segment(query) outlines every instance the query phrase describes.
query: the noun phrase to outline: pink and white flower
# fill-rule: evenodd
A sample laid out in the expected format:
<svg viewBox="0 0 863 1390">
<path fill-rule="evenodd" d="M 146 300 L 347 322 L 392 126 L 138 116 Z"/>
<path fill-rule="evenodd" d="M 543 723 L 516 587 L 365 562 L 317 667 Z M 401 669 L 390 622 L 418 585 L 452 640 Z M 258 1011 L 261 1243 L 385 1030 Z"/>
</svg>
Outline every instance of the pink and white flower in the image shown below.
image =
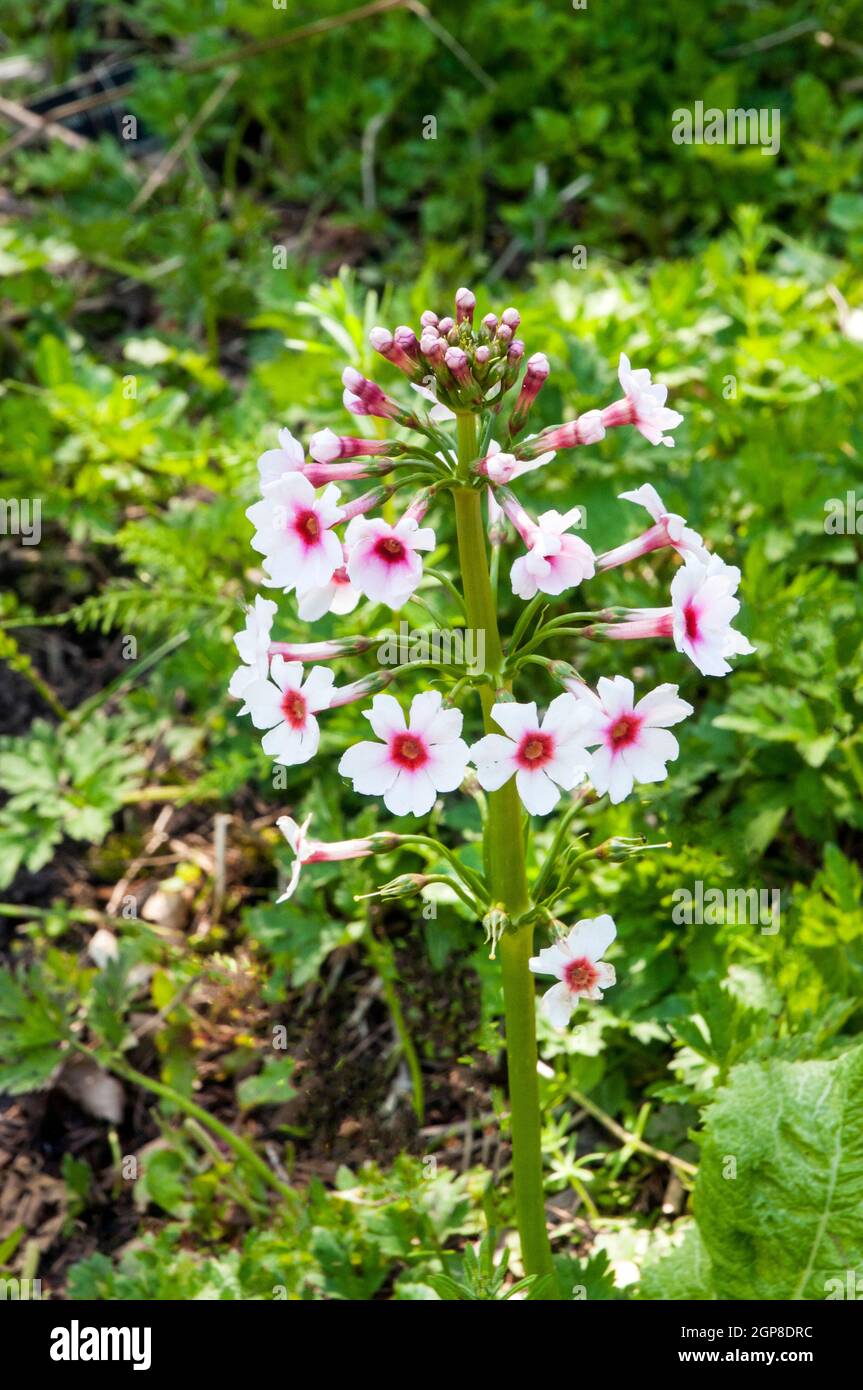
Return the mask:
<svg viewBox="0 0 863 1390">
<path fill-rule="evenodd" d="M 634 425 L 642 435 L 655 445 L 662 444 L 672 448 L 675 442 L 662 431 L 676 428 L 684 420 L 682 415 L 666 406 L 667 387 L 657 383 L 652 383 L 650 371 L 644 368 L 632 370 L 629 357 L 621 352 L 618 372 L 619 382 L 625 394 L 623 399 L 605 408 L 601 413 L 603 425 L 607 428 L 623 425 Z"/>
<path fill-rule="evenodd" d="M 242 663 L 233 673 L 228 687 L 228 693 L 236 698 L 243 698 L 247 687 L 255 680 L 265 678 L 268 673 L 270 636 L 273 622 L 277 609 L 276 603 L 256 594 L 255 603 L 246 610 L 246 620 L 244 630 L 234 635 L 233 639 Z M 245 701 L 238 713 L 243 714 L 249 712 Z"/>
<path fill-rule="evenodd" d="M 354 517 L 348 526 L 345 535 L 348 557 L 346 569 L 350 582 L 362 595 L 395 609 L 401 607 L 416 590 L 422 577 L 422 562 L 418 552 L 434 550 L 436 533 L 430 528 L 421 528 L 416 518 L 407 514 L 393 525 L 381 518 Z"/>
<path fill-rule="evenodd" d="M 492 706 L 492 716 L 504 734 L 487 734 L 471 747 L 470 754 L 481 786 L 488 791 L 496 791 L 514 775 L 519 796 L 527 810 L 533 815 L 547 815 L 559 801 L 561 788 L 569 791 L 582 781 L 590 759 L 581 737 L 581 717 L 577 701 L 570 692 L 554 698 L 540 722 L 536 703 L 501 702 Z"/>
<path fill-rule="evenodd" d="M 569 533 L 567 529 L 582 518 L 581 508 L 576 507 L 564 514 L 551 510 L 543 514 L 534 523 L 513 495 L 500 488 L 497 495 L 502 507 L 528 548 L 527 554 L 514 561 L 510 574 L 513 592 L 520 598 L 528 600 L 541 591 L 550 595 L 557 595 L 593 576 L 595 559 L 589 544 Z"/>
<path fill-rule="evenodd" d="M 281 816 L 276 823 L 295 855 L 291 877 L 284 892 L 276 901 L 281 903 L 291 898 L 297 887 L 303 866 L 309 863 L 324 862 L 338 862 L 366 857 L 381 849 L 384 836 L 379 836 L 376 840 L 368 837 L 327 843 L 311 839 L 307 834 L 311 816 L 307 817 L 303 823 L 299 824 L 289 816 Z"/>
<path fill-rule="evenodd" d="M 725 675 L 732 669 L 725 658 L 733 655 L 754 653 L 755 649 L 746 637 L 730 625 L 740 609 L 740 602 L 735 596 L 741 577 L 738 567 L 728 565 L 714 554 L 706 564 L 693 556 L 688 556 L 672 581 L 672 636 L 677 649 L 688 656 L 705 677 Z"/>
<path fill-rule="evenodd" d="M 690 553 L 706 564 L 710 557 L 700 534 L 688 527 L 684 518 L 676 514 L 668 512 L 657 491 L 651 484 L 644 484 L 637 489 L 619 494 L 620 500 L 630 500 L 644 507 L 654 520 L 655 525 L 632 540 L 598 557 L 597 570 L 604 571 L 631 561 L 658 548 L 672 546 L 683 558 Z"/>
<path fill-rule="evenodd" d="M 340 489 L 331 483 L 318 498 L 310 481 L 299 473 L 288 473 L 265 485 L 263 498 L 248 508 L 245 514 L 257 529 L 251 543 L 253 548 L 265 557 L 264 567 L 275 584 L 288 592 L 300 585 L 306 590 L 327 584 L 336 568 L 342 564 L 343 554 L 341 542 L 332 529 L 342 518 L 342 509 L 338 503 Z"/>
<path fill-rule="evenodd" d="M 596 747 L 590 758 L 589 777 L 599 795 L 607 792 L 612 803 L 617 805 L 630 794 L 635 783 L 661 782 L 667 775 L 666 763 L 679 757 L 679 745 L 668 729 L 693 713 L 693 707 L 677 696 L 678 686 L 669 684 L 660 685 L 636 703 L 632 680 L 619 675 L 611 679 L 599 678 L 596 694 L 586 685 L 574 683 L 570 686 L 582 712 L 580 735 L 587 747 Z"/>
<path fill-rule="evenodd" d="M 353 611 L 359 602 L 360 595 L 350 582 L 345 564 L 334 570 L 329 581 L 324 585 L 297 591 L 298 605 L 298 616 L 303 621 L 314 622 L 328 613 L 344 615 Z"/>
<path fill-rule="evenodd" d="M 581 919 L 564 937 L 529 960 L 529 969 L 536 974 L 554 976 L 559 981 L 544 994 L 541 1005 L 541 1013 L 555 1027 L 562 1029 L 567 1025 L 581 998 L 596 1000 L 603 999 L 602 991 L 616 984 L 615 967 L 601 959 L 616 936 L 616 926 L 610 914 L 603 914 L 593 919 Z"/>
<path fill-rule="evenodd" d="M 321 732 L 315 714 L 330 707 L 334 685 L 334 673 L 325 667 L 315 666 L 304 679 L 304 668 L 300 662 L 286 662 L 282 656 L 274 655 L 270 663 L 270 679 L 259 679 L 247 685 L 243 693 L 254 727 L 268 731 L 262 741 L 263 750 L 279 764 L 294 765 L 308 762 L 317 752 Z"/>
<path fill-rule="evenodd" d="M 468 760 L 468 746 L 461 737 L 463 715 L 458 709 L 442 708 L 442 696 L 436 691 L 426 691 L 412 698 L 407 724 L 402 708 L 393 696 L 381 693 L 374 698 L 371 709 L 363 712 L 380 742 L 363 741 L 346 750 L 339 764 L 339 772 L 350 779 L 356 792 L 382 798 L 385 806 L 395 815 L 423 816 L 432 809 L 438 794 L 455 790 L 463 780 Z"/>
</svg>

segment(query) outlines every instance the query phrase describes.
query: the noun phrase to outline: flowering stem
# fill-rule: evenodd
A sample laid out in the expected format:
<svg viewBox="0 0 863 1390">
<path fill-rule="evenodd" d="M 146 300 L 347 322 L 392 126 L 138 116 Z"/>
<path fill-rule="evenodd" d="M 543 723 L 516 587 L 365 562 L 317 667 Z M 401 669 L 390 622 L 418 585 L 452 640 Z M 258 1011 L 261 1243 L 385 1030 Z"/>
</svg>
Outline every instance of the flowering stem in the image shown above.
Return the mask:
<svg viewBox="0 0 863 1390">
<path fill-rule="evenodd" d="M 514 932 L 505 932 L 500 941 L 511 1114 L 515 1206 L 525 1274 L 541 1276 L 554 1273 L 545 1220 L 535 1022 L 535 992 L 528 962 L 533 950 L 533 927 L 527 924 Z M 454 488 L 457 534 L 468 626 L 484 633 L 485 670 L 494 677 L 494 684 L 479 687 L 485 732 L 496 732 L 491 710 L 495 700 L 494 686 L 502 686 L 504 660 L 489 572 L 481 491 L 468 487 Z M 485 835 L 485 847 L 493 899 L 502 903 L 510 918 L 517 918 L 530 907 L 524 852 L 523 818 L 514 778 L 489 795 Z M 474 414 L 458 413 L 457 422 L 459 477 L 466 480 L 470 464 L 477 456 L 477 422 Z"/>
</svg>

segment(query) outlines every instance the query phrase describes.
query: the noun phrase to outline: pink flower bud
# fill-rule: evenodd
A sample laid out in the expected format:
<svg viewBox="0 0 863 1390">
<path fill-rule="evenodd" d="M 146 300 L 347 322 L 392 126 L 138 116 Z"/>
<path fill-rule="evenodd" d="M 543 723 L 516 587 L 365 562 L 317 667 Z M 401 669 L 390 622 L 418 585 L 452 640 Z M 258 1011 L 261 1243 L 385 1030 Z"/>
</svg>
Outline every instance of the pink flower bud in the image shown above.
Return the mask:
<svg viewBox="0 0 863 1390">
<path fill-rule="evenodd" d="M 470 369 L 466 353 L 459 347 L 450 347 L 445 353 L 445 363 L 460 384 L 467 385 L 471 379 Z"/>
<path fill-rule="evenodd" d="M 503 344 L 509 344 L 513 338 L 513 329 L 502 321 L 498 326 L 496 332 L 496 339 Z"/>
<path fill-rule="evenodd" d="M 450 317 L 445 317 L 440 319 L 437 325 L 440 335 L 445 336 L 450 332 L 454 326 L 454 320 Z"/>
<path fill-rule="evenodd" d="M 510 363 L 520 362 L 525 350 L 525 345 L 523 341 L 517 338 L 512 340 L 507 353 L 507 358 Z"/>
<path fill-rule="evenodd" d="M 331 463 L 340 458 L 351 458 L 386 453 L 392 450 L 398 451 L 400 446 L 391 442 L 382 440 L 378 441 L 349 436 L 338 436 L 330 428 L 314 433 L 309 442 L 309 453 L 316 463 Z"/>
<path fill-rule="evenodd" d="M 395 345 L 403 351 L 410 359 L 415 359 L 419 351 L 419 344 L 416 336 L 414 332 L 409 326 L 401 325 L 396 328 L 394 336 Z"/>
<path fill-rule="evenodd" d="M 457 290 L 455 297 L 456 315 L 457 324 L 466 321 L 472 324 L 476 301 L 476 297 L 470 289 L 462 287 Z"/>
<path fill-rule="evenodd" d="M 518 311 L 514 307 L 510 307 L 505 310 L 501 316 L 502 323 L 506 325 L 514 332 L 519 326 L 521 321 L 521 317 Z"/>
<path fill-rule="evenodd" d="M 433 364 L 439 364 L 443 362 L 446 349 L 444 342 L 440 337 L 431 337 L 425 331 L 420 342 L 420 349 L 424 356 Z"/>
<path fill-rule="evenodd" d="M 381 327 L 374 327 L 369 334 L 369 340 L 373 348 L 394 365 L 398 367 L 409 375 L 413 375 L 415 368 L 415 364 L 400 346 L 396 342 L 392 333 Z"/>
<path fill-rule="evenodd" d="M 475 362 L 479 365 L 485 365 L 490 361 L 491 355 L 491 351 L 488 346 L 482 345 L 475 351 Z"/>
<path fill-rule="evenodd" d="M 439 318 L 432 310 L 425 310 L 421 316 L 420 321 L 421 325 L 425 328 L 432 327 L 437 327 L 439 323 Z"/>
<path fill-rule="evenodd" d="M 482 322 L 490 334 L 494 334 L 498 326 L 498 320 L 496 315 L 492 313 L 489 313 L 483 317 Z"/>
</svg>

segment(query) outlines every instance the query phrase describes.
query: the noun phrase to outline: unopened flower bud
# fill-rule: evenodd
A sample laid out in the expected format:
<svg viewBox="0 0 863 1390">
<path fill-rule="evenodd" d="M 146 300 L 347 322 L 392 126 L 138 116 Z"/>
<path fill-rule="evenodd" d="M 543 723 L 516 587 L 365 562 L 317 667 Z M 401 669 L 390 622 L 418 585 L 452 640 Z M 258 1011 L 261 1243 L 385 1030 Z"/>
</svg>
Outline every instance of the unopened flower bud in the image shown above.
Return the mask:
<svg viewBox="0 0 863 1390">
<path fill-rule="evenodd" d="M 398 367 L 409 375 L 414 375 L 416 365 L 402 348 L 396 342 L 393 334 L 383 327 L 374 327 L 369 334 L 369 340 L 373 348 L 394 365 Z"/>
<path fill-rule="evenodd" d="M 432 310 L 426 310 L 421 314 L 420 322 L 423 328 L 433 327 L 437 327 L 439 323 L 439 317 Z"/>
<path fill-rule="evenodd" d="M 501 316 L 501 322 L 506 325 L 514 332 L 519 326 L 521 321 L 521 317 L 518 311 L 514 307 L 510 307 L 505 310 Z"/>
<path fill-rule="evenodd" d="M 445 354 L 445 363 L 459 383 L 463 385 L 469 384 L 471 380 L 470 367 L 466 353 L 460 347 L 450 347 Z"/>
<path fill-rule="evenodd" d="M 509 363 L 520 362 L 525 350 L 525 344 L 521 339 L 514 338 L 508 348 L 507 356 Z"/>
<path fill-rule="evenodd" d="M 396 328 L 394 335 L 394 342 L 410 359 L 415 360 L 419 352 L 419 343 L 413 329 L 406 325 L 401 325 Z"/>
<path fill-rule="evenodd" d="M 463 287 L 458 289 L 455 296 L 456 316 L 457 323 L 467 322 L 472 324 L 476 301 L 476 297 L 470 289 Z"/>
<path fill-rule="evenodd" d="M 454 326 L 454 320 L 450 317 L 447 316 L 439 320 L 437 325 L 439 333 L 443 336 L 445 336 L 451 331 Z"/>
<path fill-rule="evenodd" d="M 497 316 L 493 313 L 489 313 L 483 317 L 482 323 L 491 335 L 493 336 L 498 326 L 498 321 Z"/>
<path fill-rule="evenodd" d="M 502 321 L 498 326 L 495 334 L 497 341 L 507 345 L 512 341 L 513 335 L 513 329 Z"/>
<path fill-rule="evenodd" d="M 485 366 L 490 361 L 491 355 L 491 351 L 488 346 L 482 345 L 476 349 L 474 356 L 475 363 L 481 366 Z"/>
<path fill-rule="evenodd" d="M 424 332 L 420 342 L 420 348 L 423 355 L 434 364 L 439 364 L 443 362 L 446 350 L 445 341 L 438 336 L 429 336 L 428 332 Z"/>
</svg>

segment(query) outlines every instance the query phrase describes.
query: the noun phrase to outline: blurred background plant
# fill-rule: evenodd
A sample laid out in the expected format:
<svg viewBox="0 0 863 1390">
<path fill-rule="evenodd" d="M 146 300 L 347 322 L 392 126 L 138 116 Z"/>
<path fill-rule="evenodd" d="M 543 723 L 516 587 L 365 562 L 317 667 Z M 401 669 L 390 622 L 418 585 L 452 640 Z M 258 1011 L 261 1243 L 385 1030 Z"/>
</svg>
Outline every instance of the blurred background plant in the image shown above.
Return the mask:
<svg viewBox="0 0 863 1390">
<path fill-rule="evenodd" d="M 375 882 L 363 863 L 318 867 L 288 905 L 274 905 L 290 857 L 274 819 L 312 813 L 321 839 L 378 828 L 334 771 L 352 716 L 335 711 L 314 767 L 273 770 L 224 695 L 243 603 L 257 591 L 243 512 L 256 493 L 255 459 L 283 424 L 300 434 L 345 422 L 339 374 L 347 361 L 371 370 L 370 324 L 412 322 L 468 281 L 485 309 L 516 301 L 529 350 L 545 350 L 553 372 L 535 408 L 537 429 L 611 397 L 621 349 L 667 384 L 685 419 L 674 452 L 615 437 L 534 477 L 527 505 L 587 508 L 586 538 L 600 551 L 635 529 L 615 494 L 648 480 L 742 573 L 746 631 L 759 649 L 730 682 L 706 681 L 659 646 L 628 646 L 616 666 L 647 686 L 670 679 L 696 707 L 670 780 L 617 808 L 579 804 L 572 834 L 670 840 L 671 850 L 618 863 L 590 860 L 563 906 L 568 920 L 600 902 L 619 922 L 618 987 L 564 1035 L 542 1032 L 549 1221 L 560 1270 L 573 1297 L 823 1297 L 825 1278 L 863 1263 L 863 1231 L 846 1221 L 842 1249 L 816 1237 L 855 1204 L 851 1158 L 831 1196 L 813 1152 L 861 1129 L 863 629 L 855 488 L 861 490 L 863 328 L 859 5 L 668 4 L 661 24 L 616 0 L 578 12 L 546 0 L 369 4 L 358 17 L 336 4 L 58 3 L 30 15 L 0 4 L 4 191 L 0 197 L 0 469 L 3 498 L 42 499 L 41 543 L 0 535 L 0 798 L 0 1088 L 0 1273 L 40 1274 L 48 1291 L 80 1297 L 503 1298 L 521 1272 L 488 1242 L 512 1224 L 498 974 L 465 908 L 438 884 L 420 901 L 356 902 Z M 672 144 L 671 111 L 694 104 L 779 108 L 782 149 Z M 780 931 L 733 920 L 684 925 L 673 916 L 676 891 L 698 884 L 780 892 Z M 435 833 L 457 832 L 477 854 L 478 810 L 467 798 L 450 798 Z M 643 603 L 647 566 L 604 579 L 609 603 Z M 609 672 L 607 647 L 576 658 L 587 679 Z M 27 126 L 21 108 L 61 123 L 64 136 Z M 823 1129 L 812 1135 L 812 1096 L 824 1097 Z M 726 1154 L 737 1155 L 740 1181 L 722 1181 Z M 387 610 L 368 611 L 371 632 L 392 626 Z M 401 616 L 422 627 L 429 611 L 411 604 Z M 814 1254 L 801 1287 L 799 1250 Z"/>
</svg>

